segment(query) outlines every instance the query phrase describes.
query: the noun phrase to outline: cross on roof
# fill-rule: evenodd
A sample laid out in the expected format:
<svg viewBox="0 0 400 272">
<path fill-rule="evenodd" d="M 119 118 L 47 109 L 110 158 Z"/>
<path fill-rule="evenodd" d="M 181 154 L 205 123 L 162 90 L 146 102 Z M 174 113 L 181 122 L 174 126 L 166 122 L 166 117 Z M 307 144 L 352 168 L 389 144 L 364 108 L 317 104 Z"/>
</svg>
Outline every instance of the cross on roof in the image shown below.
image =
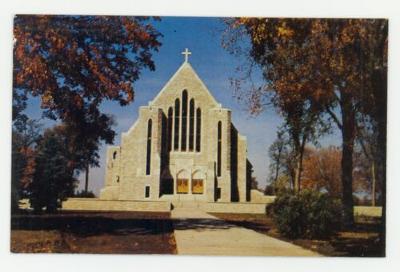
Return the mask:
<svg viewBox="0 0 400 272">
<path fill-rule="evenodd" d="M 185 56 L 185 62 L 188 62 L 188 59 L 189 55 L 193 54 L 187 49 L 189 48 L 185 48 L 185 51 L 181 53 L 181 54 Z"/>
</svg>

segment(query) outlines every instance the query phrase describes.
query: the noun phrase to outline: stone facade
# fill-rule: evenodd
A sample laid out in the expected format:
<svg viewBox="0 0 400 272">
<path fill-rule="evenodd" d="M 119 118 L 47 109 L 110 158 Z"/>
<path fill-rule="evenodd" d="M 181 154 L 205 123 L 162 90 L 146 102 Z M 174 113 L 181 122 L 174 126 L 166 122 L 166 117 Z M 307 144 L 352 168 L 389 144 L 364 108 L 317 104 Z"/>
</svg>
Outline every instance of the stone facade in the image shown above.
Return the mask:
<svg viewBox="0 0 400 272">
<path fill-rule="evenodd" d="M 249 202 L 251 197 L 250 189 L 251 165 L 247 158 L 247 146 L 246 137 L 240 135 L 232 123 L 230 110 L 222 107 L 214 98 L 186 59 L 185 61 L 156 97 L 145 106 L 140 107 L 138 119 L 128 131 L 122 134 L 121 146 L 108 147 L 106 166 L 105 186 L 101 191 L 100 200 L 168 201 L 172 202 L 183 201 L 206 202 Z"/>
</svg>

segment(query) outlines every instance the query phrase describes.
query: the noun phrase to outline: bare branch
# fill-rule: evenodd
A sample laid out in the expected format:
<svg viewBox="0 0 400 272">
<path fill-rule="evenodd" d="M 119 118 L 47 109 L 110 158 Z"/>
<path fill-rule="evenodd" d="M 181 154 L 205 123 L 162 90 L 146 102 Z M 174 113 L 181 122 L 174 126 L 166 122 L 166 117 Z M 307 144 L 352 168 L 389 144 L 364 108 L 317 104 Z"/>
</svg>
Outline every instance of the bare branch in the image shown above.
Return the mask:
<svg viewBox="0 0 400 272">
<path fill-rule="evenodd" d="M 341 131 L 343 128 L 343 127 L 341 123 L 335 113 L 328 107 L 326 107 L 326 110 L 328 113 L 332 118 L 339 128 Z"/>
</svg>

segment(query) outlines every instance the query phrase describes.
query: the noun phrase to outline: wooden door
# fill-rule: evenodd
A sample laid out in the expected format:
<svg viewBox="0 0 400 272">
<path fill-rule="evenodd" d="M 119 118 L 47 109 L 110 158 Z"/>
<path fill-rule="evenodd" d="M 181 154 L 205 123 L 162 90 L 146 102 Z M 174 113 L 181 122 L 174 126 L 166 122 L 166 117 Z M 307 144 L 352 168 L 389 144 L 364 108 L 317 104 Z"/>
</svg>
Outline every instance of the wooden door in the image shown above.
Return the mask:
<svg viewBox="0 0 400 272">
<path fill-rule="evenodd" d="M 203 194 L 204 190 L 203 181 L 202 179 L 192 179 L 192 193 L 195 194 Z"/>
<path fill-rule="evenodd" d="M 187 194 L 189 190 L 188 190 L 189 188 L 188 183 L 189 183 L 188 179 L 178 179 L 177 182 L 177 193 L 180 194 Z"/>
</svg>

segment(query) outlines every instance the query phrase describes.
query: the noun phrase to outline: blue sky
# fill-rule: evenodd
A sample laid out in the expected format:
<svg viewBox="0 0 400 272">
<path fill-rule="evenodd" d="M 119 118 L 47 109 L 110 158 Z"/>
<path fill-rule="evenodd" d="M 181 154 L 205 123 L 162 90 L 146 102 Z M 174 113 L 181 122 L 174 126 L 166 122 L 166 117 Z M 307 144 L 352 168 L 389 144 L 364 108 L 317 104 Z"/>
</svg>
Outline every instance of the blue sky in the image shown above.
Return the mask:
<svg viewBox="0 0 400 272">
<path fill-rule="evenodd" d="M 117 124 L 114 128 L 117 133 L 115 140 L 117 146 L 120 142 L 121 132 L 127 131 L 137 118 L 139 106 L 146 104 L 154 98 L 183 62 L 182 51 L 187 47 L 192 53 L 188 60 L 215 98 L 225 107 L 231 109 L 233 122 L 241 134 L 247 136 L 248 146 L 248 156 L 254 167 L 254 175 L 263 189 L 266 184 L 269 161 L 267 155 L 268 148 L 275 138 L 277 128 L 283 120 L 270 108 L 255 118 L 249 115 L 233 96 L 233 91 L 229 79 L 236 76 L 235 68 L 245 60 L 229 54 L 221 45 L 221 35 L 225 24 L 218 18 L 194 17 L 163 17 L 160 22 L 155 22 L 155 27 L 164 35 L 161 39 L 162 45 L 159 52 L 154 53 L 153 57 L 156 67 L 156 71 L 143 71 L 138 81 L 134 83 L 135 95 L 135 101 L 128 106 L 120 107 L 116 102 L 106 102 L 102 104 L 102 111 L 114 115 Z M 98 194 L 104 183 L 104 171 L 106 147 L 103 145 L 100 151 L 101 156 L 100 163 L 100 168 L 93 168 L 90 172 L 89 189 Z M 33 118 L 39 118 L 41 114 L 38 99 L 33 99 L 27 110 L 28 114 Z M 322 145 L 337 144 L 338 140 L 336 134 L 322 139 Z M 83 175 L 81 175 L 79 189 L 83 188 Z M 45 121 L 46 126 L 53 125 L 50 121 Z"/>
</svg>

